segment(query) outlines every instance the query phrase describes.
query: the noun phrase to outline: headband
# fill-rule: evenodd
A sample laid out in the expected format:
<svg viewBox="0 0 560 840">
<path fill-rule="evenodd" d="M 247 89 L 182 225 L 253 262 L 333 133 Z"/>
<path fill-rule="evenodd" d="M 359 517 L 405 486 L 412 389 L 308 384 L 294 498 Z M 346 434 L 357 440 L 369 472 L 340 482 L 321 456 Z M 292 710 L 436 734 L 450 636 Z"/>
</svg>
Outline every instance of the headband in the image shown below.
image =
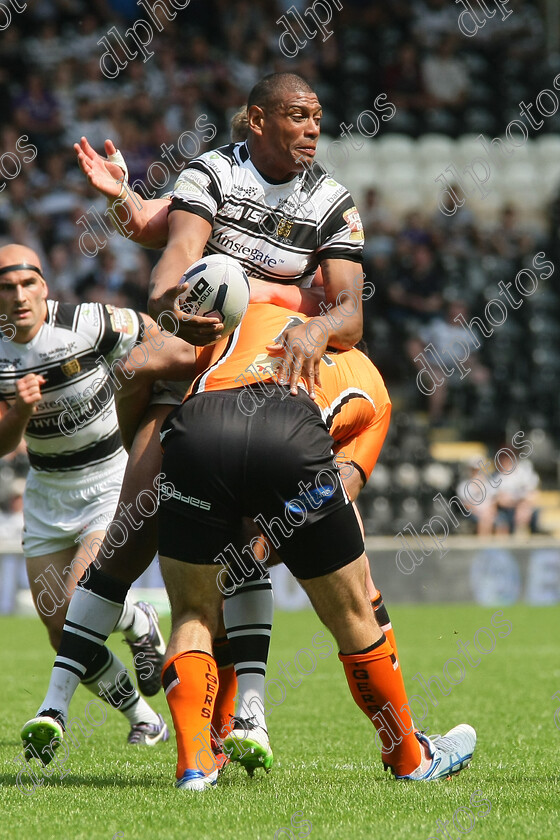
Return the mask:
<svg viewBox="0 0 560 840">
<path fill-rule="evenodd" d="M 0 269 L 0 275 L 16 270 L 28 269 L 36 272 L 43 278 L 42 270 L 32 264 L 24 263 L 2 267 Z"/>
</svg>

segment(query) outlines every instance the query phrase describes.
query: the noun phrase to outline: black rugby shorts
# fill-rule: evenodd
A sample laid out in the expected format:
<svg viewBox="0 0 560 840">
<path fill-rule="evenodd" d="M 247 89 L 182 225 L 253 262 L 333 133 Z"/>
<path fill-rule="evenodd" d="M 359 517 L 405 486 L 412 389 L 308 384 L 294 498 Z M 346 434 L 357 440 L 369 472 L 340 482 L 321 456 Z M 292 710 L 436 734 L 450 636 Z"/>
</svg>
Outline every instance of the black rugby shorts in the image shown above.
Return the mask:
<svg viewBox="0 0 560 840">
<path fill-rule="evenodd" d="M 360 528 L 333 461 L 332 442 L 315 403 L 301 390 L 297 396 L 289 395 L 285 387 L 276 386 L 273 394 L 250 417 L 240 409 L 238 399 L 241 389 L 203 393 L 190 398 L 167 418 L 161 429 L 163 452 L 159 515 L 159 554 L 193 564 L 229 563 L 232 557 L 222 554 L 229 544 L 238 545 L 242 516 L 253 518 L 292 573 L 302 580 L 327 574 L 359 558 L 364 549 Z M 248 545 L 242 556 L 250 557 Z"/>
</svg>

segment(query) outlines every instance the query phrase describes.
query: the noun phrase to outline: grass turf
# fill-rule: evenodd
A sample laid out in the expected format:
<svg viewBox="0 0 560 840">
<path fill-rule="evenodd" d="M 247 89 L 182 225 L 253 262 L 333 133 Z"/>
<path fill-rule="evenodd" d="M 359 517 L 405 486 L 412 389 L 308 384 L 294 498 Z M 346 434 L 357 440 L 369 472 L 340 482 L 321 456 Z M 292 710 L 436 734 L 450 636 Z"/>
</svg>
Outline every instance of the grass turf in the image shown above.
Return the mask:
<svg viewBox="0 0 560 840">
<path fill-rule="evenodd" d="M 457 682 L 446 697 L 431 683 L 437 706 L 428 697 L 425 724 L 431 732 L 441 732 L 462 721 L 470 722 L 478 731 L 478 746 L 471 768 L 448 781 L 430 784 L 398 784 L 383 772 L 371 725 L 352 703 L 330 636 L 312 638 L 322 629 L 312 612 L 276 614 L 269 671 L 271 701 L 278 703 L 268 720 L 276 764 L 268 776 L 259 770 L 251 781 L 240 767 L 229 766 L 216 789 L 199 795 L 174 790 L 175 741 L 149 749 L 126 747 L 127 723 L 115 712 L 69 755 L 65 779 L 52 777 L 31 795 L 26 795 L 15 785 L 20 726 L 34 714 L 46 687 L 52 658 L 43 628 L 36 619 L 0 618 L 3 643 L 2 697 L 0 838 L 24 840 L 129 840 L 133 839 L 243 840 L 309 836 L 315 840 L 360 840 L 375 837 L 396 840 L 461 837 L 467 833 L 479 840 L 556 840 L 560 835 L 560 734 L 554 716 L 560 700 L 551 696 L 560 689 L 560 658 L 558 652 L 558 608 L 506 607 L 503 617 L 512 623 L 508 637 L 499 638 L 496 631 L 507 632 L 507 625 L 493 627 L 489 619 L 497 610 L 467 606 L 394 607 L 391 612 L 409 692 L 427 698 L 416 673 L 446 681 L 442 670 L 449 657 L 458 658 L 457 641 L 470 642 L 481 627 L 491 628 L 496 636 L 495 649 L 482 657 L 477 667 L 464 663 L 464 679 L 457 665 L 447 665 L 448 676 Z M 294 684 L 299 680 L 293 662 L 303 648 L 315 652 L 317 668 L 293 688 L 279 664 L 282 659 Z M 82 717 L 91 695 L 80 687 L 72 704 L 72 714 Z M 314 659 L 302 652 L 298 660 L 301 671 L 312 669 Z M 128 650 L 113 637 L 112 646 L 129 666 Z M 152 704 L 170 720 L 162 692 Z M 491 637 L 483 632 L 478 636 L 481 646 L 491 647 Z M 327 655 L 326 637 L 334 652 Z M 472 644 L 467 653 L 477 656 Z"/>
</svg>

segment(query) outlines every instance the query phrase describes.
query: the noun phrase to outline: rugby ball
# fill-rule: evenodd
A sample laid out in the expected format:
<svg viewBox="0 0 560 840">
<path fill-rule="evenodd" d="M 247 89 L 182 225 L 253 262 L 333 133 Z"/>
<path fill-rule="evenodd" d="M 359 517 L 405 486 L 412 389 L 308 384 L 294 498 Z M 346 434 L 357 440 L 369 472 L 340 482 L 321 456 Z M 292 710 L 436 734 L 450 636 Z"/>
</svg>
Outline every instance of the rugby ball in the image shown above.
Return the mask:
<svg viewBox="0 0 560 840">
<path fill-rule="evenodd" d="M 182 313 L 199 316 L 219 317 L 225 326 L 220 338 L 225 337 L 232 333 L 241 321 L 248 307 L 250 294 L 250 287 L 247 275 L 240 263 L 227 255 L 215 254 L 204 257 L 193 264 L 184 274 L 178 285 L 188 284 L 186 291 L 180 292 L 176 299 L 176 306 Z"/>
</svg>

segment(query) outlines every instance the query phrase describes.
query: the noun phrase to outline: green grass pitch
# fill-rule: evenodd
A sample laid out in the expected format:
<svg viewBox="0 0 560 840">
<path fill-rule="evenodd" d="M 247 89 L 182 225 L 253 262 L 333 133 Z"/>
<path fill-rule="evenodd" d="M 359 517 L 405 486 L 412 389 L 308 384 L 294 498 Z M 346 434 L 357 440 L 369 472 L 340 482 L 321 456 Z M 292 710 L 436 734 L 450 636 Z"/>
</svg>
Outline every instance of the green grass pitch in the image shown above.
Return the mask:
<svg viewBox="0 0 560 840">
<path fill-rule="evenodd" d="M 53 656 L 38 619 L 1 618 L 2 658 L 2 693 L 0 838 L 14 840 L 180 840 L 260 840 L 308 836 L 314 840 L 340 840 L 457 838 L 467 834 L 478 840 L 557 840 L 560 836 L 560 728 L 560 699 L 559 609 L 518 606 L 503 610 L 513 629 L 475 668 L 466 666 L 464 679 L 444 698 L 434 689 L 438 705 L 430 704 L 425 723 L 434 734 L 465 720 L 478 730 L 478 746 L 471 767 L 451 780 L 430 784 L 398 784 L 383 772 L 371 725 L 352 702 L 335 652 L 317 662 L 316 669 L 293 688 L 279 672 L 278 662 L 292 663 L 299 649 L 313 650 L 312 638 L 322 628 L 312 612 L 276 614 L 268 678 L 283 679 L 286 697 L 271 713 L 269 723 L 276 764 L 269 776 L 258 770 L 251 781 L 240 767 L 228 766 L 216 789 L 197 796 L 174 790 L 175 740 L 151 749 L 126 747 L 127 722 L 114 712 L 68 759 L 69 774 L 62 780 L 51 779 L 29 796 L 15 785 L 20 726 L 33 715 L 44 693 Z M 440 676 L 447 658 L 457 656 L 457 639 L 471 641 L 479 627 L 491 627 L 490 618 L 496 610 L 469 606 L 416 606 L 391 609 L 408 691 L 423 695 L 414 673 Z M 80 688 L 73 701 L 72 714 L 81 716 L 91 694 Z M 129 665 L 128 649 L 114 636 L 111 644 Z M 160 691 L 153 704 L 170 721 L 164 697 Z M 311 660 L 302 653 L 299 664 L 309 669 Z M 276 683 L 272 695 L 278 702 L 281 689 Z M 459 672 L 450 665 L 448 672 L 453 679 Z"/>
</svg>

